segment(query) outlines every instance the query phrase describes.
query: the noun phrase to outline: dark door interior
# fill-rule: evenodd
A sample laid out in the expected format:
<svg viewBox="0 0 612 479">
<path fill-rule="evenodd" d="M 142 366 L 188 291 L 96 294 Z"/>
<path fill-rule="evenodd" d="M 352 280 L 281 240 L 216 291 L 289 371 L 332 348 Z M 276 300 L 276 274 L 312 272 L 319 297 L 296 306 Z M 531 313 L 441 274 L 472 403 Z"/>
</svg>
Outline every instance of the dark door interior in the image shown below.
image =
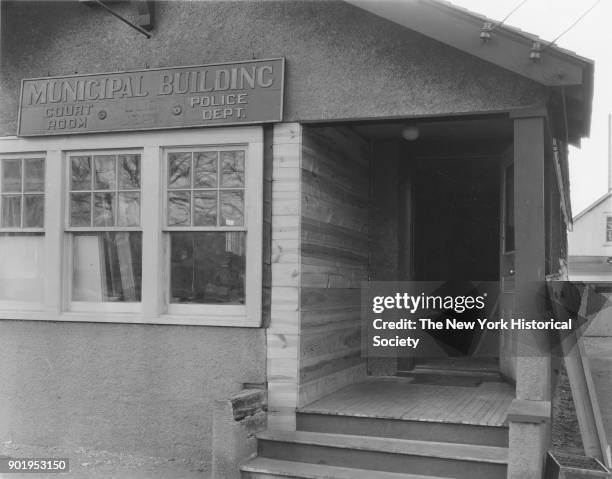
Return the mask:
<svg viewBox="0 0 612 479">
<path fill-rule="evenodd" d="M 499 163 L 494 159 L 450 159 L 419 161 L 413 173 L 413 244 L 414 280 L 425 281 L 499 281 Z"/>
<path fill-rule="evenodd" d="M 500 199 L 499 161 L 494 158 L 480 159 L 455 159 L 415 160 L 410 171 L 411 197 L 410 220 L 411 225 L 410 244 L 404 234 L 404 248 L 410 250 L 412 268 L 409 277 L 403 278 L 418 281 L 442 281 L 454 284 L 476 281 L 499 281 L 500 243 Z M 447 350 L 451 356 L 470 356 L 482 339 L 480 331 L 460 331 L 441 331 L 435 333 L 437 339 L 448 346 Z M 465 316 L 462 320 L 476 319 Z"/>
</svg>

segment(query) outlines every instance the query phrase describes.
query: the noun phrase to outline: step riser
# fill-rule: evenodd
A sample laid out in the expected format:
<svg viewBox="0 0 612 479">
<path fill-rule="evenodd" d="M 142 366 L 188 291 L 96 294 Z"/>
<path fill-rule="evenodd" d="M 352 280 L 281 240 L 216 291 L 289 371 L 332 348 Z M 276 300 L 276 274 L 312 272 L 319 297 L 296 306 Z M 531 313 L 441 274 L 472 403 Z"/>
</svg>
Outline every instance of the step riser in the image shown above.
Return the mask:
<svg viewBox="0 0 612 479">
<path fill-rule="evenodd" d="M 402 454 L 344 448 L 287 442 L 264 440 L 259 439 L 258 444 L 258 452 L 260 456 L 276 459 L 366 469 L 371 470 L 430 475 L 434 476 L 451 477 L 458 479 L 506 479 L 506 465 L 499 464 Z"/>
<path fill-rule="evenodd" d="M 384 437 L 463 444 L 508 447 L 508 429 L 504 427 L 482 426 L 473 425 L 399 420 L 379 418 L 371 418 L 310 413 L 297 413 L 297 429 L 304 431 Z"/>
<path fill-rule="evenodd" d="M 293 475 L 281 475 L 265 473 L 253 472 L 241 471 L 241 479 L 304 479 L 304 478 L 308 479 L 307 476 Z"/>
</svg>

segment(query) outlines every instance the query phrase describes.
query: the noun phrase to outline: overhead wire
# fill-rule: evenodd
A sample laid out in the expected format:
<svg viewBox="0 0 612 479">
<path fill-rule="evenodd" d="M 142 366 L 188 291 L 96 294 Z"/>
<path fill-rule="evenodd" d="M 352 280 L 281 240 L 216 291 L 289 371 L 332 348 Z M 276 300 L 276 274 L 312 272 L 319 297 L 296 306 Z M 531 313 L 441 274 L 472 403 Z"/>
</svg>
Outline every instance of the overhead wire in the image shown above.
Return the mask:
<svg viewBox="0 0 612 479">
<path fill-rule="evenodd" d="M 550 47 L 556 43 L 560 38 L 570 31 L 582 20 L 603 0 L 597 0 L 581 15 L 566 29 L 562 32 L 544 47 L 543 50 Z"/>
</svg>

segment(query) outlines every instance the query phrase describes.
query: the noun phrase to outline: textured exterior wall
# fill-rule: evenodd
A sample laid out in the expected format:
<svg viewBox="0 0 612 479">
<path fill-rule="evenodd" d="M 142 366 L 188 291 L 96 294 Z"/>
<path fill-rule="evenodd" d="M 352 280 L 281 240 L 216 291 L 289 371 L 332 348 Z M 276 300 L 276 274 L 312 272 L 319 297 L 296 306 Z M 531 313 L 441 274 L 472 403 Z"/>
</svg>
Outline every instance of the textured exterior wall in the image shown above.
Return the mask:
<svg viewBox="0 0 612 479">
<path fill-rule="evenodd" d="M 16 132 L 19 87 L 21 78 L 137 69 L 279 57 L 287 58 L 285 121 L 423 115 L 496 110 L 529 105 L 543 100 L 544 89 L 530 81 L 342 2 L 332 1 L 282 1 L 259 2 L 220 2 L 208 1 L 155 3 L 155 34 L 149 40 L 99 8 L 86 6 L 79 2 L 2 2 L 2 60 L 0 82 L 0 135 L 10 135 Z M 133 2 L 113 2 L 113 8 L 135 20 L 136 8 Z"/>
<path fill-rule="evenodd" d="M 0 328 L 0 440 L 43 445 L 73 445 L 113 451 L 131 451 L 155 456 L 185 458 L 209 467 L 212 443 L 213 403 L 227 398 L 242 389 L 242 383 L 262 383 L 265 379 L 264 330 L 252 329 L 176 326 L 8 321 L 2 320 Z"/>
</svg>

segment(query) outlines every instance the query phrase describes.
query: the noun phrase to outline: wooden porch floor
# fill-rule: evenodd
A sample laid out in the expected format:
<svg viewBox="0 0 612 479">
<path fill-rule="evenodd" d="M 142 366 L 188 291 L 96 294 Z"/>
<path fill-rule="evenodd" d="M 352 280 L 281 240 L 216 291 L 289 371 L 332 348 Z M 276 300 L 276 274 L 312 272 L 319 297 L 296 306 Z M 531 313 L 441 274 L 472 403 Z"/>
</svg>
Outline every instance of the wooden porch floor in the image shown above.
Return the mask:
<svg viewBox="0 0 612 479">
<path fill-rule="evenodd" d="M 449 385 L 415 384 L 412 378 L 383 377 L 385 378 L 369 378 L 361 383 L 353 384 L 299 409 L 300 412 L 410 420 L 495 426 L 502 426 L 506 418 L 507 410 L 514 397 L 514 387 L 502 382 L 483 382 L 472 387 Z"/>
</svg>

